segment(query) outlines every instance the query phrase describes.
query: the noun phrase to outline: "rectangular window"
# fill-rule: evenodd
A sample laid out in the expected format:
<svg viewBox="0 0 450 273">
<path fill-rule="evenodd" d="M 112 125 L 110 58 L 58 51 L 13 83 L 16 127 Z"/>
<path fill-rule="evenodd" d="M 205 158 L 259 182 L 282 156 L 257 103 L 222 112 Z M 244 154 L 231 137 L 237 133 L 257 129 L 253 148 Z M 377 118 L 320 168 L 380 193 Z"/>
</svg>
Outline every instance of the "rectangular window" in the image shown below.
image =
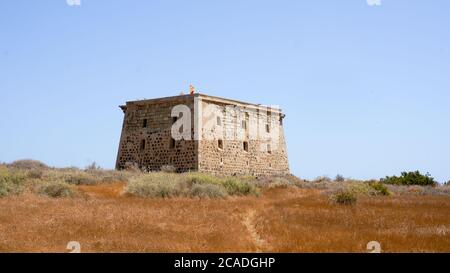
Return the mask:
<svg viewBox="0 0 450 273">
<path fill-rule="evenodd" d="M 171 149 L 175 148 L 176 144 L 176 143 L 175 139 L 171 138 L 169 146 Z"/>
<path fill-rule="evenodd" d="M 148 121 L 149 120 L 145 119 L 144 118 L 142 126 L 143 128 L 147 128 L 148 122 Z"/>
<path fill-rule="evenodd" d="M 245 118 L 242 122 L 242 129 L 247 130 L 249 122 L 249 113 L 246 112 L 245 114 Z"/>
<path fill-rule="evenodd" d="M 217 125 L 220 126 L 222 125 L 221 119 L 218 115 L 217 120 Z"/>
<path fill-rule="evenodd" d="M 246 141 L 243 142 L 243 147 L 244 151 L 248 152 L 249 148 L 248 146 L 248 142 Z"/>
<path fill-rule="evenodd" d="M 145 139 L 143 139 L 141 140 L 140 149 L 141 151 L 145 150 L 146 143 Z"/>
<path fill-rule="evenodd" d="M 223 148 L 223 140 L 219 139 L 218 142 L 218 148 L 222 150 Z"/>
<path fill-rule="evenodd" d="M 266 124 L 266 132 L 269 133 L 270 133 L 270 124 Z"/>
</svg>

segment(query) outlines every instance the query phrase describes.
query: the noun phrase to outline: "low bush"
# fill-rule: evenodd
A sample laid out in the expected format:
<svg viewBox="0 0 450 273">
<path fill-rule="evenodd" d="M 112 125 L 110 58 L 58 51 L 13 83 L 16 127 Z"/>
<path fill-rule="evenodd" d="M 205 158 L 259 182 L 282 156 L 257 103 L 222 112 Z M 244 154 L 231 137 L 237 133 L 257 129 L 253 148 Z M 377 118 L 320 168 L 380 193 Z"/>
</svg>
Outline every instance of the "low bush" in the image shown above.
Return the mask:
<svg viewBox="0 0 450 273">
<path fill-rule="evenodd" d="M 3 197 L 7 196 L 21 193 L 24 189 L 26 176 L 20 171 L 18 170 L 11 170 L 3 166 L 1 167 L 0 168 L 0 197 Z"/>
<path fill-rule="evenodd" d="M 385 185 L 379 182 L 369 182 L 369 186 L 375 190 L 377 194 L 377 195 L 388 196 L 391 194 L 388 189 Z"/>
<path fill-rule="evenodd" d="M 345 177 L 339 174 L 337 176 L 336 174 L 335 181 L 338 182 L 344 182 L 346 180 Z"/>
<path fill-rule="evenodd" d="M 185 195 L 187 192 L 187 186 L 183 182 L 178 175 L 174 174 L 162 173 L 148 173 L 131 180 L 128 184 L 124 191 L 127 194 L 135 196 L 144 197 L 163 197 L 161 198 L 175 197 L 181 195 Z"/>
<path fill-rule="evenodd" d="M 327 176 L 320 176 L 316 178 L 313 182 L 318 183 L 325 182 L 329 182 L 333 180 Z"/>
<path fill-rule="evenodd" d="M 202 173 L 194 173 L 187 176 L 187 183 L 192 186 L 192 185 L 201 184 L 199 185 L 207 184 L 220 186 L 225 188 L 227 193 L 230 195 L 258 195 L 259 192 L 256 186 L 252 183 L 247 181 L 250 181 L 248 177 L 238 178 L 240 177 L 218 177 L 213 175 Z"/>
<path fill-rule="evenodd" d="M 220 178 L 217 177 L 209 174 L 203 173 L 191 173 L 187 175 L 186 179 L 187 183 L 191 186 L 195 184 L 208 184 L 221 185 L 221 181 Z"/>
<path fill-rule="evenodd" d="M 25 170 L 38 169 L 48 169 L 49 167 L 44 163 L 37 160 L 27 159 L 23 159 L 25 160 L 18 160 L 8 164 L 8 167 L 13 168 Z"/>
<path fill-rule="evenodd" d="M 439 186 L 415 186 L 417 185 L 409 186 L 387 185 L 386 186 L 390 192 L 396 195 L 422 195 L 443 196 L 450 196 L 450 187 L 445 185 Z"/>
<path fill-rule="evenodd" d="M 417 171 L 413 172 L 402 172 L 402 173 L 400 177 L 394 176 L 390 177 L 388 176 L 380 181 L 384 182 L 383 183 L 395 185 L 404 185 L 408 186 L 412 185 L 427 186 L 434 186 L 437 184 L 433 177 L 428 173 L 424 175 L 419 172 L 420 171 Z"/>
<path fill-rule="evenodd" d="M 150 173 L 135 177 L 130 180 L 123 193 L 141 197 L 161 197 L 166 198 L 180 196 L 222 198 L 231 195 L 258 195 L 259 191 L 257 187 L 251 183 L 246 181 L 242 181 L 237 178 L 224 178 L 202 173 L 178 174 L 160 172 L 158 173 Z"/>
<path fill-rule="evenodd" d="M 239 180 L 246 182 L 251 183 L 251 184 L 261 188 L 286 188 L 290 186 L 296 186 L 296 183 L 301 180 L 293 176 L 292 177 L 287 175 L 285 176 L 271 176 L 258 178 L 252 177 L 248 177 L 248 179 L 242 179 L 239 176 Z"/>
<path fill-rule="evenodd" d="M 191 189 L 190 191 L 190 195 L 194 197 L 206 198 L 224 198 L 228 196 L 227 192 L 224 187 L 218 186 L 220 185 L 208 184 L 194 184 Z"/>
<path fill-rule="evenodd" d="M 75 185 L 93 185 L 97 184 L 101 180 L 92 175 L 89 175 L 89 173 L 82 171 L 75 171 L 73 172 L 69 172 L 64 174 L 64 181 L 67 183 Z"/>
<path fill-rule="evenodd" d="M 86 174 L 90 176 L 94 181 L 95 179 L 95 183 L 106 183 L 123 182 L 127 182 L 131 177 L 136 176 L 136 173 L 135 173 L 128 171 L 105 170 L 100 169 L 95 169 L 97 170 L 89 170 L 85 171 Z"/>
<path fill-rule="evenodd" d="M 72 187 L 68 184 L 64 182 L 58 181 L 54 181 L 46 183 L 45 183 L 39 186 L 38 188 L 38 192 L 40 195 L 44 195 L 52 198 L 56 198 L 71 197 L 74 195 L 74 191 Z"/>
<path fill-rule="evenodd" d="M 342 188 L 339 190 L 346 190 L 358 196 L 372 196 L 377 195 L 376 190 L 371 187 L 368 183 L 362 181 L 350 180 L 352 181 L 348 181 L 345 183 L 338 183 L 342 185 Z"/>
<path fill-rule="evenodd" d="M 257 195 L 259 194 L 259 190 L 252 184 L 247 182 L 243 182 L 235 178 L 229 178 L 222 182 L 222 184 L 226 190 L 229 195 Z"/>
<path fill-rule="evenodd" d="M 347 205 L 353 205 L 356 203 L 357 199 L 357 198 L 356 194 L 350 191 L 338 191 L 331 196 L 331 200 L 336 203 L 338 204 Z"/>
<path fill-rule="evenodd" d="M 27 172 L 27 177 L 33 179 L 42 179 L 43 175 L 44 175 L 44 171 L 41 169 L 32 169 Z"/>
</svg>

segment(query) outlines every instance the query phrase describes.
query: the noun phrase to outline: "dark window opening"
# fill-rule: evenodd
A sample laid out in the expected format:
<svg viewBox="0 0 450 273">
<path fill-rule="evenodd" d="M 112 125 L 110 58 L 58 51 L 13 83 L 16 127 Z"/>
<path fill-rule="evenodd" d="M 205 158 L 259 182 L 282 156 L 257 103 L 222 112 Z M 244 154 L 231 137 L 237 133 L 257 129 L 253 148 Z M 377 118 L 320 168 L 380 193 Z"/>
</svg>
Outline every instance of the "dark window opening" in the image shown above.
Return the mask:
<svg viewBox="0 0 450 273">
<path fill-rule="evenodd" d="M 219 149 L 223 149 L 223 140 L 219 139 L 218 142 L 218 147 Z"/>
<path fill-rule="evenodd" d="M 280 117 L 280 126 L 283 126 L 283 119 L 284 118 Z"/>
<path fill-rule="evenodd" d="M 270 133 L 270 124 L 266 124 L 266 132 L 269 133 Z"/>
<path fill-rule="evenodd" d="M 176 143 L 175 139 L 171 138 L 170 143 L 170 147 L 171 149 L 175 148 L 176 144 Z"/>
<path fill-rule="evenodd" d="M 248 142 L 246 141 L 243 142 L 243 147 L 244 151 L 248 152 Z"/>
<path fill-rule="evenodd" d="M 141 140 L 140 149 L 141 151 L 145 149 L 146 143 L 145 139 L 143 139 Z"/>
<path fill-rule="evenodd" d="M 148 122 L 148 121 L 149 120 L 145 119 L 144 118 L 142 126 L 143 128 L 147 128 Z"/>
<path fill-rule="evenodd" d="M 172 117 L 172 119 L 173 125 L 178 119 L 178 117 Z"/>
</svg>

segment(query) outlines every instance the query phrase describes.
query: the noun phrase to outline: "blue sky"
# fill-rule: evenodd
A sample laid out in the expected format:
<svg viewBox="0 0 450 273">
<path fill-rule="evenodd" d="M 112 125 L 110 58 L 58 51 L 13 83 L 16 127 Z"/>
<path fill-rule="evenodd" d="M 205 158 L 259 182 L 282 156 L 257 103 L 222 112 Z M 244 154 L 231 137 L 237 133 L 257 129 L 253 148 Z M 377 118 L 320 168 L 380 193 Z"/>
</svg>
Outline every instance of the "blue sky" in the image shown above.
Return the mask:
<svg viewBox="0 0 450 273">
<path fill-rule="evenodd" d="M 22 158 L 35 158 L 55 166 L 85 166 L 94 161 L 106 168 L 114 168 L 123 115 L 117 106 L 129 100 L 175 95 L 187 90 L 191 83 L 203 93 L 258 103 L 280 105 L 287 115 L 285 126 L 291 170 L 302 178 L 313 178 L 320 175 L 334 176 L 339 173 L 347 177 L 360 178 L 378 178 L 408 170 L 429 172 L 440 181 L 450 180 L 450 15 L 450 0 L 382 0 L 381 6 L 369 6 L 365 0 L 264 1 L 260 0 L 157 1 L 139 0 L 81 0 L 81 6 L 68 6 L 65 0 L 5 0 L 0 2 L 0 161 L 7 162 Z"/>
</svg>

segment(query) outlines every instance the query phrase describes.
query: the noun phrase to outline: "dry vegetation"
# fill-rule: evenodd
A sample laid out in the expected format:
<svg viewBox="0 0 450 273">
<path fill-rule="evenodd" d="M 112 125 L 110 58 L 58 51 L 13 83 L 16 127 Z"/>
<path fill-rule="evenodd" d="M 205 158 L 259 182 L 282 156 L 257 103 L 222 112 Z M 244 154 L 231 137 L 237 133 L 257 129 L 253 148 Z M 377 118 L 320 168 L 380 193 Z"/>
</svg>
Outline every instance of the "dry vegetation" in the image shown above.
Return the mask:
<svg viewBox="0 0 450 273">
<path fill-rule="evenodd" d="M 67 252 L 66 246 L 69 241 L 80 241 L 83 252 L 365 252 L 368 241 L 379 241 L 384 252 L 450 252 L 450 191 L 448 186 L 431 187 L 382 185 L 378 182 L 345 181 L 322 178 L 310 182 L 291 177 L 277 177 L 261 179 L 246 177 L 215 177 L 202 174 L 175 174 L 171 173 L 143 174 L 135 172 L 107 171 L 92 167 L 85 170 L 75 169 L 55 169 L 35 163 L 32 168 L 22 163 L 0 166 L 0 205 L 0 252 Z M 354 202 L 339 202 L 338 195 L 349 195 Z M 169 186 L 162 185 L 165 180 Z"/>
</svg>

